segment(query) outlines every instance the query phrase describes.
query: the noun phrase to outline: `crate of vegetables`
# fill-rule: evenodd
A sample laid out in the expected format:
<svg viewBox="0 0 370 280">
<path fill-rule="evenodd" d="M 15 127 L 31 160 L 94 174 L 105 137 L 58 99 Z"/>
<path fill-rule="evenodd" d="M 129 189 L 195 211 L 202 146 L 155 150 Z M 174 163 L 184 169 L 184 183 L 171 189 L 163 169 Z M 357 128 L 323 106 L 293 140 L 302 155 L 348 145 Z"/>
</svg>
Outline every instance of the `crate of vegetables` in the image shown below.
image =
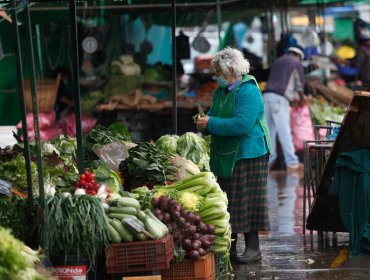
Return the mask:
<svg viewBox="0 0 370 280">
<path fill-rule="evenodd" d="M 170 263 L 173 259 L 174 255 L 174 244 L 172 235 L 168 234 L 164 238 L 156 240 L 150 240 L 115 244 L 111 244 L 106 250 L 106 263 L 107 271 L 109 274 L 130 272 L 168 269 L 170 267 Z"/>
<path fill-rule="evenodd" d="M 190 259 L 185 259 L 178 263 L 172 262 L 170 268 L 166 270 L 161 271 L 162 280 L 215 280 L 215 271 L 214 256 L 211 252 L 195 261 Z"/>
</svg>

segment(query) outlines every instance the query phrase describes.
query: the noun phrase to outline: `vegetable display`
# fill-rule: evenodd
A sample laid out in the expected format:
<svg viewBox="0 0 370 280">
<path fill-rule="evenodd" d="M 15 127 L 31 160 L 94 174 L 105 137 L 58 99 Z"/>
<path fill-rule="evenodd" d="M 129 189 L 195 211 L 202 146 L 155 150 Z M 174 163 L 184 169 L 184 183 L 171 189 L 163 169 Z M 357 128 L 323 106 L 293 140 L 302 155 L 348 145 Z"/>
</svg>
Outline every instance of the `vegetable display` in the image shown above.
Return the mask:
<svg viewBox="0 0 370 280">
<path fill-rule="evenodd" d="M 152 182 L 160 184 L 166 183 L 175 179 L 176 170 L 171 161 L 171 156 L 151 143 L 142 142 L 129 150 L 129 157 L 120 163 L 119 168 L 123 175 L 127 188 L 132 188 L 132 186 L 141 186 L 145 185 L 149 182 Z"/>
<path fill-rule="evenodd" d="M 181 193 L 191 192 L 203 197 L 203 200 L 198 214 L 205 224 L 212 224 L 215 228 L 215 233 L 216 237 L 211 248 L 214 253 L 223 254 L 228 252 L 231 244 L 231 228 L 229 222 L 230 216 L 227 210 L 227 206 L 228 202 L 226 194 L 221 189 L 216 180 L 215 176 L 210 172 L 203 172 L 184 180 L 176 182 L 168 187 L 170 189 L 174 189 Z M 188 203 L 185 199 L 184 206 Z"/>
<path fill-rule="evenodd" d="M 200 170 L 198 166 L 191 161 L 177 155 L 175 155 L 171 160 L 172 164 L 177 168 L 175 179 L 177 181 L 188 178 L 189 177 L 196 174 L 200 173 Z"/>
<path fill-rule="evenodd" d="M 177 144 L 177 151 L 179 155 L 188 159 L 195 163 L 199 168 L 201 170 L 210 171 L 209 162 L 208 146 L 206 141 L 202 138 L 192 132 L 187 132 L 179 137 Z"/>
<path fill-rule="evenodd" d="M 25 194 L 27 190 L 26 171 L 25 159 L 23 155 L 20 154 L 8 161 L 0 161 L 0 178 L 10 182 L 15 190 L 19 191 Z M 36 164 L 31 161 L 31 170 L 33 185 L 36 185 L 37 181 L 37 173 Z"/>
<path fill-rule="evenodd" d="M 191 259 L 196 260 L 210 252 L 212 243 L 215 238 L 215 227 L 212 225 L 206 225 L 198 215 L 184 209 L 184 207 L 175 200 L 166 196 L 160 196 L 162 197 L 152 199 L 152 203 L 154 208 L 153 212 L 156 217 L 165 224 L 168 229 L 173 235 L 175 245 L 185 250 L 186 256 Z"/>
<path fill-rule="evenodd" d="M 4 199 L 0 199 L 0 226 L 11 229 L 14 236 L 15 237 L 23 241 L 27 241 L 32 234 L 32 227 L 29 222 L 29 217 L 26 213 L 27 199 L 15 196 L 10 198 Z M 28 213 L 31 215 L 33 213 Z"/>
<path fill-rule="evenodd" d="M 316 98 L 314 97 L 310 99 L 310 110 L 316 124 L 323 125 L 325 125 L 327 120 L 335 121 L 340 122 L 343 120 L 345 112 L 341 107 L 332 105 L 327 101 L 323 98 Z"/>
<path fill-rule="evenodd" d="M 65 197 L 57 195 L 53 197 L 49 197 L 46 202 L 47 211 L 46 222 L 48 234 L 49 252 L 50 256 L 63 255 L 67 256 L 70 255 L 87 256 L 94 267 L 96 264 L 96 259 L 98 255 L 102 253 L 104 249 L 108 244 L 108 220 L 103 209 L 101 200 L 94 196 L 85 195 L 75 196 L 69 195 Z M 46 237 L 41 235 L 42 240 Z M 41 228 L 41 233 L 45 231 Z"/>
<path fill-rule="evenodd" d="M 95 166 L 92 166 L 92 170 L 95 175 L 95 181 L 101 184 L 108 186 L 111 192 L 117 193 L 121 190 L 122 180 L 122 179 L 119 174 L 110 169 L 108 165 L 104 162 L 100 160 L 98 160 L 94 162 Z"/>
<path fill-rule="evenodd" d="M 143 241 L 149 238 L 160 239 L 166 236 L 169 232 L 165 225 L 155 217 L 149 209 L 141 210 L 140 203 L 136 199 L 128 197 L 117 197 L 108 199 L 109 207 L 108 213 L 109 223 L 108 227 L 109 231 L 109 241 L 112 243 L 116 243 L 136 241 Z"/>
<path fill-rule="evenodd" d="M 94 268 L 98 257 L 109 244 L 157 239 L 161 239 L 171 233 L 174 239 L 178 261 L 185 257 L 195 260 L 211 252 L 220 254 L 227 253 L 230 247 L 231 231 L 227 209 L 227 198 L 216 181 L 213 173 L 209 172 L 209 144 L 195 133 L 186 133 L 180 136 L 174 135 L 164 135 L 154 144 L 146 142 L 135 144 L 126 149 L 124 160 L 119 157 L 119 172 L 109 164 L 109 160 L 101 156 L 98 150 L 106 149 L 112 143 L 132 140 L 128 131 L 122 124 L 113 124 L 108 127 L 98 126 L 90 131 L 84 140 L 86 171 L 80 175 L 77 169 L 76 139 L 61 136 L 51 141 L 41 142 L 44 185 L 46 205 L 46 223 L 40 225 L 34 230 L 40 234 L 38 242 L 42 244 L 47 240 L 49 256 L 66 256 L 75 255 L 88 258 Z M 25 163 L 22 153 L 22 143 L 11 149 L 1 149 L 0 179 L 9 181 L 14 187 L 2 185 L 7 197 L 15 192 L 27 193 Z M 6 198 L 3 194 L 0 198 L 0 225 L 10 226 L 17 237 L 29 236 L 32 231 L 28 226 L 27 217 L 24 210 L 26 198 Z M 30 144 L 33 187 L 37 198 L 38 177 L 35 161 L 35 146 Z M 3 272 L 0 262 L 0 280 Z M 23 257 L 33 258 L 32 254 Z M 12 209 L 12 216 L 7 209 Z M 36 262 L 38 256 L 33 256 Z"/>
<path fill-rule="evenodd" d="M 131 141 L 131 136 L 128 130 L 125 126 L 120 123 L 113 123 L 107 127 L 101 126 L 103 125 L 98 125 L 94 128 L 90 130 L 90 131 L 86 136 L 84 140 L 84 151 L 85 149 L 84 157 L 85 165 L 89 166 L 93 161 L 98 159 L 97 155 L 94 153 L 93 148 L 101 146 L 108 144 L 119 141 Z"/>
<path fill-rule="evenodd" d="M 174 135 L 168 135 L 168 134 L 160 137 L 155 143 L 156 147 L 157 146 L 167 153 L 172 154 L 176 154 L 177 152 L 177 141 L 179 137 L 180 136 Z"/>
<path fill-rule="evenodd" d="M 104 186 L 100 186 L 94 179 L 96 175 L 87 171 L 86 172 L 80 175 L 80 180 L 76 183 L 76 187 L 75 192 L 79 190 L 79 189 L 83 189 L 87 194 L 92 195 L 97 195 L 100 199 L 104 200 L 109 197 L 110 192 L 109 188 Z"/>
<path fill-rule="evenodd" d="M 11 234 L 10 230 L 0 227 L 0 279 L 27 280 L 38 280 L 47 279 L 47 277 L 42 276 L 34 269 L 34 265 L 40 263 L 40 252 L 31 250 L 29 247 L 25 246 L 22 242 L 18 240 Z"/>
<path fill-rule="evenodd" d="M 169 152 L 173 154 L 176 153 L 182 157 L 191 161 L 197 165 L 200 170 L 206 171 L 210 171 L 209 162 L 209 148 L 207 142 L 203 138 L 192 132 L 188 132 L 180 136 L 174 135 L 166 135 L 161 137 L 157 140 L 156 145 L 164 151 Z"/>
<path fill-rule="evenodd" d="M 93 147 L 97 145 L 100 146 L 111 143 L 117 141 L 131 141 L 131 137 L 126 127 L 119 123 L 114 123 L 107 127 L 101 126 L 103 125 L 98 125 L 90 131 L 87 135 L 85 139 L 85 146 L 87 150 L 92 151 Z"/>
</svg>

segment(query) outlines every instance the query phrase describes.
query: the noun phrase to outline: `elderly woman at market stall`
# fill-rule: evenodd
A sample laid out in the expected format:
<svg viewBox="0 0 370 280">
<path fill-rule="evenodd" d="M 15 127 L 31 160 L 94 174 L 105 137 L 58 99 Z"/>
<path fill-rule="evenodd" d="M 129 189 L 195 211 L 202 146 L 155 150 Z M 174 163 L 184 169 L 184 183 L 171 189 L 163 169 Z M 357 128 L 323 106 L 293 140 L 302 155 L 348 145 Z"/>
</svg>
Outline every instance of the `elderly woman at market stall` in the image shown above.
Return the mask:
<svg viewBox="0 0 370 280">
<path fill-rule="evenodd" d="M 215 55 L 212 64 L 219 85 L 214 94 L 213 102 L 207 116 L 199 118 L 196 122 L 197 128 L 211 134 L 211 155 L 210 164 L 212 172 L 218 177 L 218 181 L 221 187 L 227 194 L 229 201 L 230 222 L 232 229 L 232 243 L 230 255 L 232 260 L 238 263 L 247 263 L 261 260 L 262 256 L 259 246 L 258 231 L 269 231 L 267 196 L 268 161 L 271 148 L 271 141 L 265 117 L 262 94 L 254 77 L 248 74 L 250 65 L 241 52 L 235 49 L 228 47 Z M 243 254 L 238 256 L 236 248 L 238 233 L 243 233 L 245 240 L 245 250 Z"/>
</svg>

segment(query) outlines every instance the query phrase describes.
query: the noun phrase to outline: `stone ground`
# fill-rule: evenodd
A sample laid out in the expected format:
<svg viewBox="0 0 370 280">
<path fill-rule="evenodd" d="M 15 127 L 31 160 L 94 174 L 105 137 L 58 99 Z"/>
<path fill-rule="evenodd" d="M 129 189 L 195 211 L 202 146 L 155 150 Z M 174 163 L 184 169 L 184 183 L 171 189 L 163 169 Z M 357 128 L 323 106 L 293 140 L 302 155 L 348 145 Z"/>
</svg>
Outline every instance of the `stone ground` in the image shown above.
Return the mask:
<svg viewBox="0 0 370 280">
<path fill-rule="evenodd" d="M 269 216 L 270 216 L 271 231 L 260 234 L 260 241 L 263 258 L 261 262 L 244 265 L 233 265 L 233 279 L 339 279 L 348 280 L 357 279 L 370 280 L 370 256 L 349 256 L 349 233 L 343 233 L 325 233 L 323 237 L 314 232 L 307 231 L 303 236 L 303 180 L 296 174 L 288 175 L 283 171 L 275 171 L 270 173 L 268 183 Z M 243 236 L 239 237 L 238 252 L 242 253 L 244 249 Z"/>
</svg>

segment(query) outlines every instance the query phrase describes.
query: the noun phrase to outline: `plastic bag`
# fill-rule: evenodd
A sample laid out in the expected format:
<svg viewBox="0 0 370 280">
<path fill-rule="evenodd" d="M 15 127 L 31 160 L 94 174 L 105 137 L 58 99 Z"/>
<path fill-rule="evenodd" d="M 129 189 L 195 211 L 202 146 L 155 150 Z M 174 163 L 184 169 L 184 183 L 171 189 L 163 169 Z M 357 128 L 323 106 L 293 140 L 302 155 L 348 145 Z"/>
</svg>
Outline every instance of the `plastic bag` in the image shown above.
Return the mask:
<svg viewBox="0 0 370 280">
<path fill-rule="evenodd" d="M 39 121 L 39 126 L 40 130 L 43 129 L 52 127 L 55 123 L 56 119 L 56 115 L 55 111 L 53 111 L 49 113 L 39 113 L 38 117 Z M 26 117 L 27 121 L 27 126 L 29 131 L 34 130 L 34 121 L 33 114 L 32 112 L 28 112 Z M 22 122 L 21 121 L 15 126 L 19 129 L 22 129 Z"/>
<path fill-rule="evenodd" d="M 44 128 L 46 129 L 40 129 L 40 140 L 43 141 L 48 141 L 52 140 L 56 137 L 62 134 L 63 134 L 63 132 L 61 128 L 57 125 L 53 126 L 55 127 Z M 29 129 L 28 132 L 28 136 L 30 140 L 34 140 L 35 138 L 35 134 L 34 129 Z"/>
<path fill-rule="evenodd" d="M 64 135 L 68 135 L 71 137 L 75 137 L 76 135 L 76 131 L 75 114 L 71 114 L 59 121 L 59 124 L 63 131 Z M 89 117 L 83 116 L 81 121 L 82 123 L 82 129 L 83 133 L 88 133 L 91 129 L 95 127 L 97 123 L 97 119 Z"/>
<path fill-rule="evenodd" d="M 291 129 L 294 147 L 296 152 L 303 151 L 304 148 L 303 141 L 308 140 L 313 140 L 315 139 L 314 135 L 314 131 L 312 122 L 308 105 L 304 105 L 297 107 L 292 107 L 290 115 L 291 119 Z"/>
</svg>

